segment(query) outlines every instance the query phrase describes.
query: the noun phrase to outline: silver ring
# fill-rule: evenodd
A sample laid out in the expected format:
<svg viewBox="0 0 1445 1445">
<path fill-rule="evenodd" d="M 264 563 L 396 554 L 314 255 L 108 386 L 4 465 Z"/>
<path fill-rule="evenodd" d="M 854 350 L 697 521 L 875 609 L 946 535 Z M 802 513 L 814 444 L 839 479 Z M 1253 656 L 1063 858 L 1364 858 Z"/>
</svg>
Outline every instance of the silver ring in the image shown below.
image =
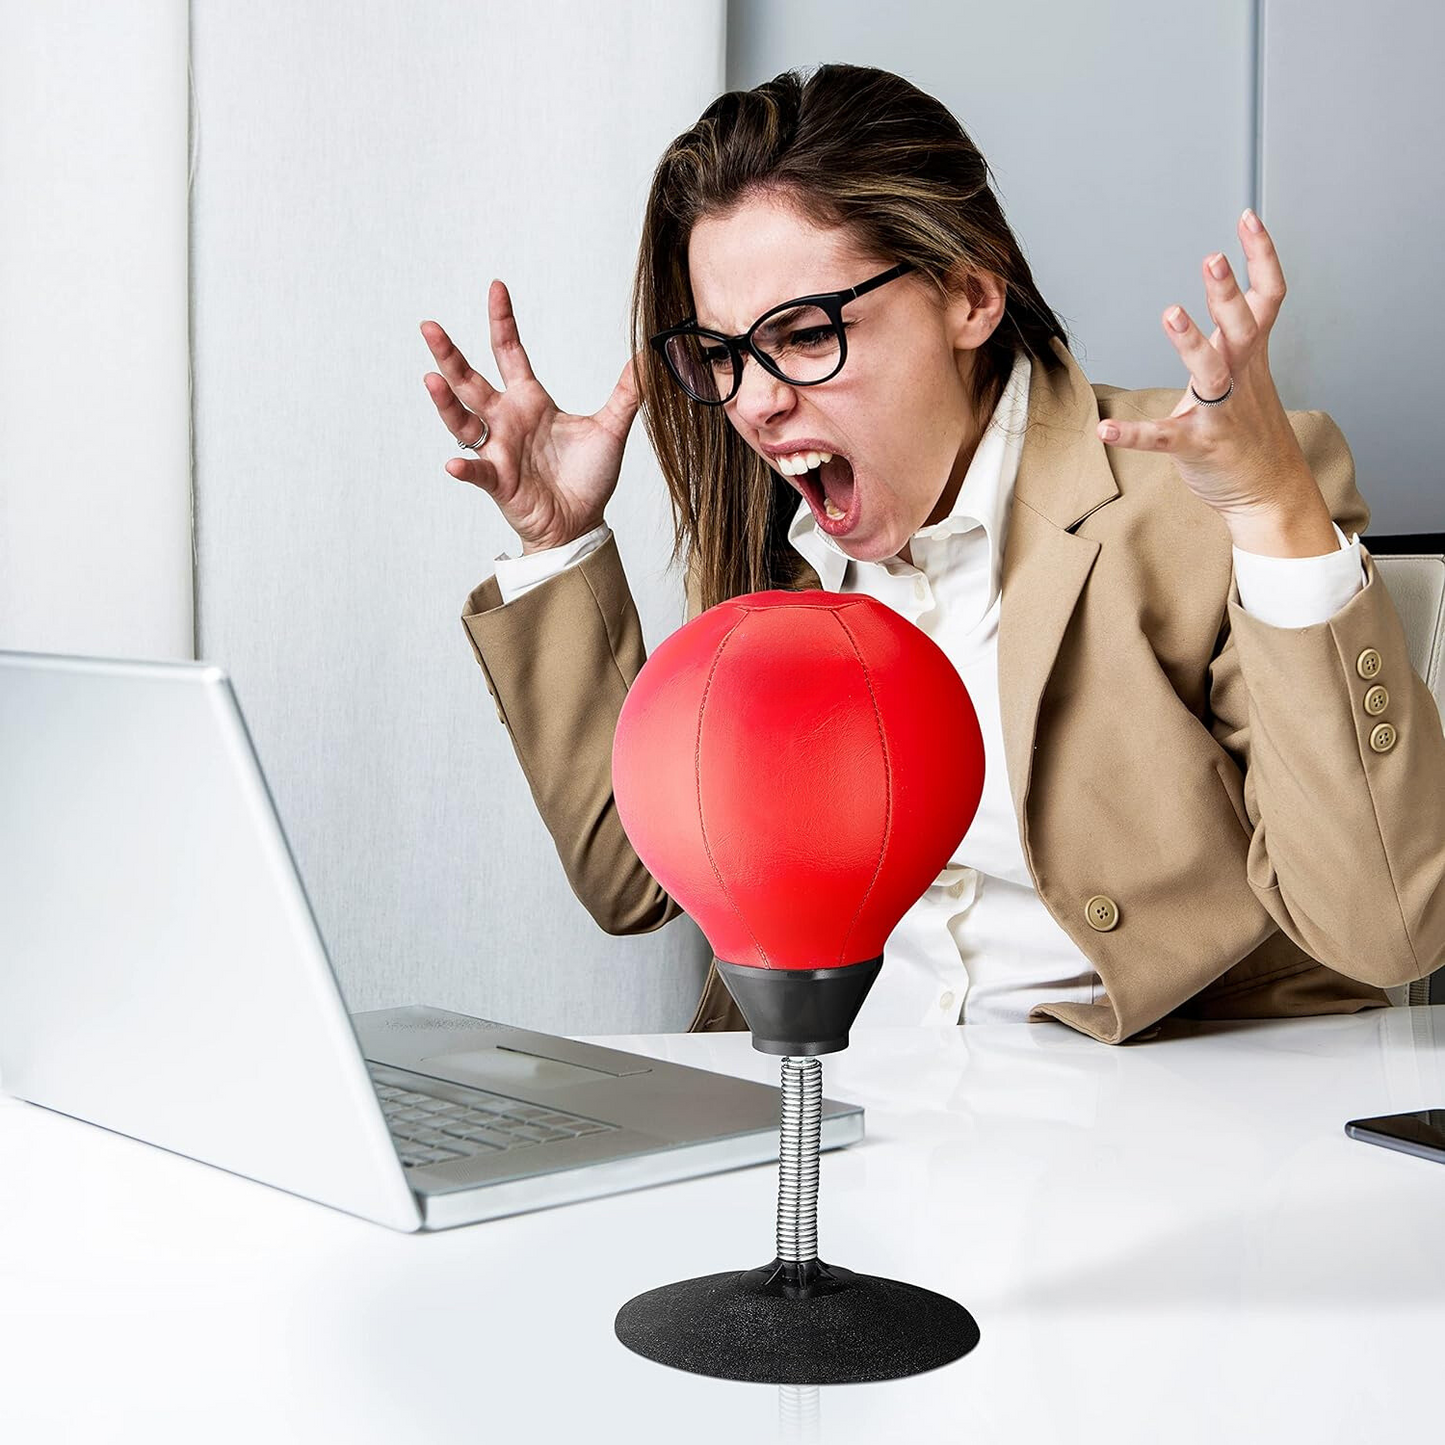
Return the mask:
<svg viewBox="0 0 1445 1445">
<path fill-rule="evenodd" d="M 1196 401 L 1203 405 L 1210 406 L 1218 405 L 1227 400 L 1232 392 L 1234 383 L 1232 376 L 1227 391 L 1219 397 L 1211 400 L 1200 397 L 1194 388 L 1191 379 L 1190 390 Z"/>
<path fill-rule="evenodd" d="M 477 417 L 482 426 L 482 431 L 478 439 L 474 443 L 460 442 L 459 444 L 464 448 L 479 452 L 480 448 L 485 444 L 490 434 L 490 427 L 484 418 Z"/>
</svg>

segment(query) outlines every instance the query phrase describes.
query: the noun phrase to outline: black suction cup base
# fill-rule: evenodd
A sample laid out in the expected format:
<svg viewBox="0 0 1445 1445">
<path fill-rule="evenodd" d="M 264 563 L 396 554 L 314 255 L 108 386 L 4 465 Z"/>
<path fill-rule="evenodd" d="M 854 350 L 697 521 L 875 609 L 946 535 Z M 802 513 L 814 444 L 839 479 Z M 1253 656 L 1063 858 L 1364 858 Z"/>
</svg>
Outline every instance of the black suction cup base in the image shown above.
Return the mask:
<svg viewBox="0 0 1445 1445">
<path fill-rule="evenodd" d="M 661 1286 L 636 1296 L 621 1307 L 613 1324 L 618 1339 L 634 1352 L 662 1364 L 716 1378 L 774 1384 L 832 1384 L 880 1381 L 922 1373 L 962 1357 L 977 1345 L 981 1333 L 972 1315 L 955 1301 L 924 1288 L 815 1261 L 804 1267 L 806 1283 L 799 1283 L 799 1266 L 776 1259 L 769 1265 L 741 1272 L 724 1272 Z"/>
</svg>

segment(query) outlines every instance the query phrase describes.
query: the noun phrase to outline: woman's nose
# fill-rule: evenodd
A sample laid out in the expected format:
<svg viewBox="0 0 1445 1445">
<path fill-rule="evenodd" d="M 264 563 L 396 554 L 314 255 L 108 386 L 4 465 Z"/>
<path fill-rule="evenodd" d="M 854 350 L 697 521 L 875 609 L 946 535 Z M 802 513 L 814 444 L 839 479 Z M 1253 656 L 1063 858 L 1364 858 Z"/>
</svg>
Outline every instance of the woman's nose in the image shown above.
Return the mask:
<svg viewBox="0 0 1445 1445">
<path fill-rule="evenodd" d="M 757 358 L 744 351 L 742 365 L 742 376 L 734 401 L 735 408 L 740 417 L 755 426 L 775 416 L 792 402 L 795 390 L 790 384 L 777 377 L 757 362 Z"/>
</svg>

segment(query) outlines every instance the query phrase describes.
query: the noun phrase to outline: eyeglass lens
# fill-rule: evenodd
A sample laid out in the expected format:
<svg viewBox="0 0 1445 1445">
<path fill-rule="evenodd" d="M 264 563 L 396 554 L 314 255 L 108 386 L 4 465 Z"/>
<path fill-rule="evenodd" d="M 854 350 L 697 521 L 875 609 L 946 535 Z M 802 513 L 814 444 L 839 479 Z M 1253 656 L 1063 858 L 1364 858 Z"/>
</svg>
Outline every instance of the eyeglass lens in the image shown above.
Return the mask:
<svg viewBox="0 0 1445 1445">
<path fill-rule="evenodd" d="M 826 311 L 814 306 L 804 306 L 768 318 L 753 336 L 754 343 L 789 381 L 805 384 L 826 379 L 838 368 L 841 351 L 840 331 Z M 735 381 L 733 360 L 728 349 L 711 336 L 683 333 L 669 338 L 666 347 L 666 357 L 680 384 L 699 400 L 716 401 L 731 394 Z"/>
</svg>

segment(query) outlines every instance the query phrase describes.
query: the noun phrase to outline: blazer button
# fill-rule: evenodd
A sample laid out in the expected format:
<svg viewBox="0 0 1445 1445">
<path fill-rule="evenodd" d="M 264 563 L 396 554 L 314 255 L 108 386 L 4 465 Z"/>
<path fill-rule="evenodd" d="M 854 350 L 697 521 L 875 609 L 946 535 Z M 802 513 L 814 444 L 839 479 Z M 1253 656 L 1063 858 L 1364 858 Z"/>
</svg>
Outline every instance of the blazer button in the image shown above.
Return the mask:
<svg viewBox="0 0 1445 1445">
<path fill-rule="evenodd" d="M 1356 666 L 1358 675 L 1367 680 L 1372 679 L 1380 672 L 1382 665 L 1382 658 L 1378 651 L 1372 648 L 1365 648 L 1358 656 Z"/>
<path fill-rule="evenodd" d="M 1381 722 L 1375 726 L 1370 735 L 1370 746 L 1378 753 L 1385 753 L 1393 747 L 1397 739 L 1397 732 L 1393 725 L 1387 722 Z"/>
<path fill-rule="evenodd" d="M 1363 700 L 1363 708 L 1369 716 L 1377 716 L 1383 712 L 1388 705 L 1389 697 L 1387 690 L 1384 686 L 1377 684 L 1369 689 L 1366 693 Z"/>
<path fill-rule="evenodd" d="M 1119 918 L 1119 910 L 1114 901 L 1105 895 L 1095 895 L 1086 902 L 1086 918 L 1091 927 L 1099 931 L 1109 931 L 1115 927 Z"/>
</svg>

